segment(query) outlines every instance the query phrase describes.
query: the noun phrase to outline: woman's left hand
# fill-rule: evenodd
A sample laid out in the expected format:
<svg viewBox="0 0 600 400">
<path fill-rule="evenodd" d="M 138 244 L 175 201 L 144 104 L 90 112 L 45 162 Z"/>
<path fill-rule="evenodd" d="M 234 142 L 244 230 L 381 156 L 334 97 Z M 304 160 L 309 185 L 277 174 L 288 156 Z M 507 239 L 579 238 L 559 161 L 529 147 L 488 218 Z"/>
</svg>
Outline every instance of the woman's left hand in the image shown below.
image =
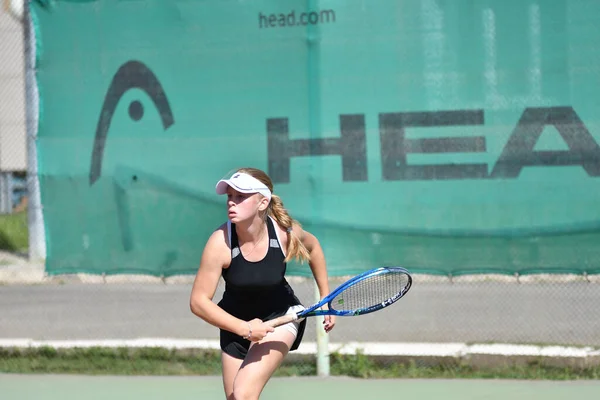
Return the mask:
<svg viewBox="0 0 600 400">
<path fill-rule="evenodd" d="M 326 315 L 325 314 L 323 323 L 324 325 L 324 329 L 326 333 L 328 333 L 334 328 L 335 324 L 335 316 L 333 315 Z"/>
</svg>

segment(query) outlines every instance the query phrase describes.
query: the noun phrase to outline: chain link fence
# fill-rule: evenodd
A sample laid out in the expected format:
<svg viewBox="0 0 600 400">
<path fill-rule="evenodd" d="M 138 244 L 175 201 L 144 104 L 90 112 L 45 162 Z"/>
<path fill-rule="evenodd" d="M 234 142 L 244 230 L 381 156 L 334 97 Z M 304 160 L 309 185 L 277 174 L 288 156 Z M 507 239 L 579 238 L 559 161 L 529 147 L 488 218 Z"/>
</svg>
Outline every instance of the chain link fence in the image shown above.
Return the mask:
<svg viewBox="0 0 600 400">
<path fill-rule="evenodd" d="M 19 339 L 38 341 L 60 341 L 76 346 L 83 339 L 95 344 L 151 338 L 155 344 L 164 339 L 175 341 L 205 341 L 196 345 L 217 348 L 218 330 L 191 315 L 188 304 L 192 278 L 188 276 L 164 279 L 148 277 L 75 275 L 46 277 L 37 265 L 34 269 L 24 260 L 27 250 L 26 133 L 24 44 L 22 24 L 4 9 L 0 13 L 0 183 L 0 270 L 16 265 L 0 284 L 30 282 L 47 283 L 43 285 L 7 285 L 0 288 L 0 341 Z M 553 275 L 534 275 L 523 277 L 480 275 L 456 278 L 415 275 L 414 286 L 409 295 L 397 304 L 380 312 L 355 318 L 339 318 L 335 329 L 328 338 L 330 351 L 356 351 L 356 344 L 371 345 L 371 354 L 388 355 L 453 355 L 457 345 L 487 344 L 544 345 L 599 348 L 600 344 L 600 280 L 595 276 Z M 290 277 L 290 282 L 305 305 L 315 301 L 314 283 L 310 279 Z M 312 319 L 308 325 L 301 353 L 314 354 L 316 350 L 318 319 Z M 331 279 L 332 288 L 341 283 L 343 278 Z M 222 282 L 214 298 L 219 300 L 223 289 Z"/>
<path fill-rule="evenodd" d="M 492 357 L 492 366 L 528 357 L 534 359 L 541 357 L 545 362 L 589 364 L 597 355 L 600 344 L 600 311 L 596 305 L 600 296 L 600 282 L 597 277 L 565 276 L 547 276 L 513 277 L 484 275 L 453 278 L 415 275 L 412 291 L 397 304 L 375 313 L 358 317 L 339 317 L 335 328 L 321 344 L 329 349 L 325 354 L 354 356 L 359 352 L 385 364 L 402 360 L 414 360 L 418 363 L 452 365 L 462 362 L 471 362 L 477 356 Z M 42 279 L 44 285 L 7 285 L 2 288 L 0 298 L 0 344 L 24 346 L 87 347 L 155 347 L 219 351 L 218 330 L 195 316 L 188 310 L 192 277 L 174 277 L 166 279 L 136 276 L 113 276 L 65 275 Z M 290 363 L 308 371 L 317 371 L 320 322 L 318 318 L 309 318 L 302 346 L 288 358 Z M 290 283 L 303 303 L 307 306 L 315 301 L 315 283 L 309 278 L 289 277 Z M 215 302 L 221 298 L 224 287 L 221 281 L 214 298 Z M 344 278 L 331 278 L 332 288 L 341 283 Z"/>
<path fill-rule="evenodd" d="M 25 75 L 24 54 L 23 26 L 19 18 L 10 8 L 10 2 L 3 2 L 0 14 L 0 149 L 0 263 L 6 264 L 16 261 L 26 253 L 28 236 L 26 219 L 27 199 L 26 170 L 27 170 L 26 153 Z"/>
</svg>

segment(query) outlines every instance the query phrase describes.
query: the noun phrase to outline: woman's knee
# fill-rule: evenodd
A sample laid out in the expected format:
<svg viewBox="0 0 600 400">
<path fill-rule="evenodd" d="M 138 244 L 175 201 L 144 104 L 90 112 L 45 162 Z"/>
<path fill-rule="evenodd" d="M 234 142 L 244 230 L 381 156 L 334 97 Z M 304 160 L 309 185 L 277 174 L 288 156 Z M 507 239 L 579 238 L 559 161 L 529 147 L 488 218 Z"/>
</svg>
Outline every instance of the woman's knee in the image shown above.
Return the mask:
<svg viewBox="0 0 600 400">
<path fill-rule="evenodd" d="M 259 399 L 260 389 L 246 383 L 239 382 L 238 383 L 236 379 L 233 386 L 233 400 L 255 400 Z"/>
</svg>

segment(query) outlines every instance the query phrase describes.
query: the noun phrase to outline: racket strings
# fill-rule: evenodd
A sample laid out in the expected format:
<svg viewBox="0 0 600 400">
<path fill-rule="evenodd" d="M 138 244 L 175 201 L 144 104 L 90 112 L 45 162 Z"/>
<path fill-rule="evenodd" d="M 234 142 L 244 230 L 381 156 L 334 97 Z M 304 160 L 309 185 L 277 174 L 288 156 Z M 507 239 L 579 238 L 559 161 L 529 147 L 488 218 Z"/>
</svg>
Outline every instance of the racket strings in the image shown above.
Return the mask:
<svg viewBox="0 0 600 400">
<path fill-rule="evenodd" d="M 384 302 L 396 296 L 400 293 L 404 291 L 409 284 L 409 277 L 404 273 L 386 273 L 369 277 L 356 283 L 343 291 L 336 296 L 331 303 L 333 308 L 337 310 L 356 310 L 370 307 Z"/>
</svg>

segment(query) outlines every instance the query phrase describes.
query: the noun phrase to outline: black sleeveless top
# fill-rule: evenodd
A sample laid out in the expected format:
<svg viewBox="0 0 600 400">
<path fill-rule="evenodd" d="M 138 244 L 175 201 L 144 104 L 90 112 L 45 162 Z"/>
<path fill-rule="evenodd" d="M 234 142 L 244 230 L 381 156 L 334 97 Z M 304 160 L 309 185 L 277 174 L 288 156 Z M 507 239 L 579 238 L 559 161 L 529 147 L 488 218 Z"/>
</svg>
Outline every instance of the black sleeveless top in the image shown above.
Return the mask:
<svg viewBox="0 0 600 400">
<path fill-rule="evenodd" d="M 285 314 L 289 307 L 301 304 L 285 277 L 286 267 L 285 257 L 279 241 L 273 221 L 268 216 L 267 223 L 269 246 L 266 256 L 262 260 L 255 262 L 247 261 L 240 252 L 238 239 L 234 224 L 228 224 L 232 259 L 229 267 L 222 270 L 222 275 L 226 284 L 222 300 L 219 302 L 219 306 L 229 313 L 240 319 L 247 320 L 258 318 L 265 321 Z"/>
</svg>

